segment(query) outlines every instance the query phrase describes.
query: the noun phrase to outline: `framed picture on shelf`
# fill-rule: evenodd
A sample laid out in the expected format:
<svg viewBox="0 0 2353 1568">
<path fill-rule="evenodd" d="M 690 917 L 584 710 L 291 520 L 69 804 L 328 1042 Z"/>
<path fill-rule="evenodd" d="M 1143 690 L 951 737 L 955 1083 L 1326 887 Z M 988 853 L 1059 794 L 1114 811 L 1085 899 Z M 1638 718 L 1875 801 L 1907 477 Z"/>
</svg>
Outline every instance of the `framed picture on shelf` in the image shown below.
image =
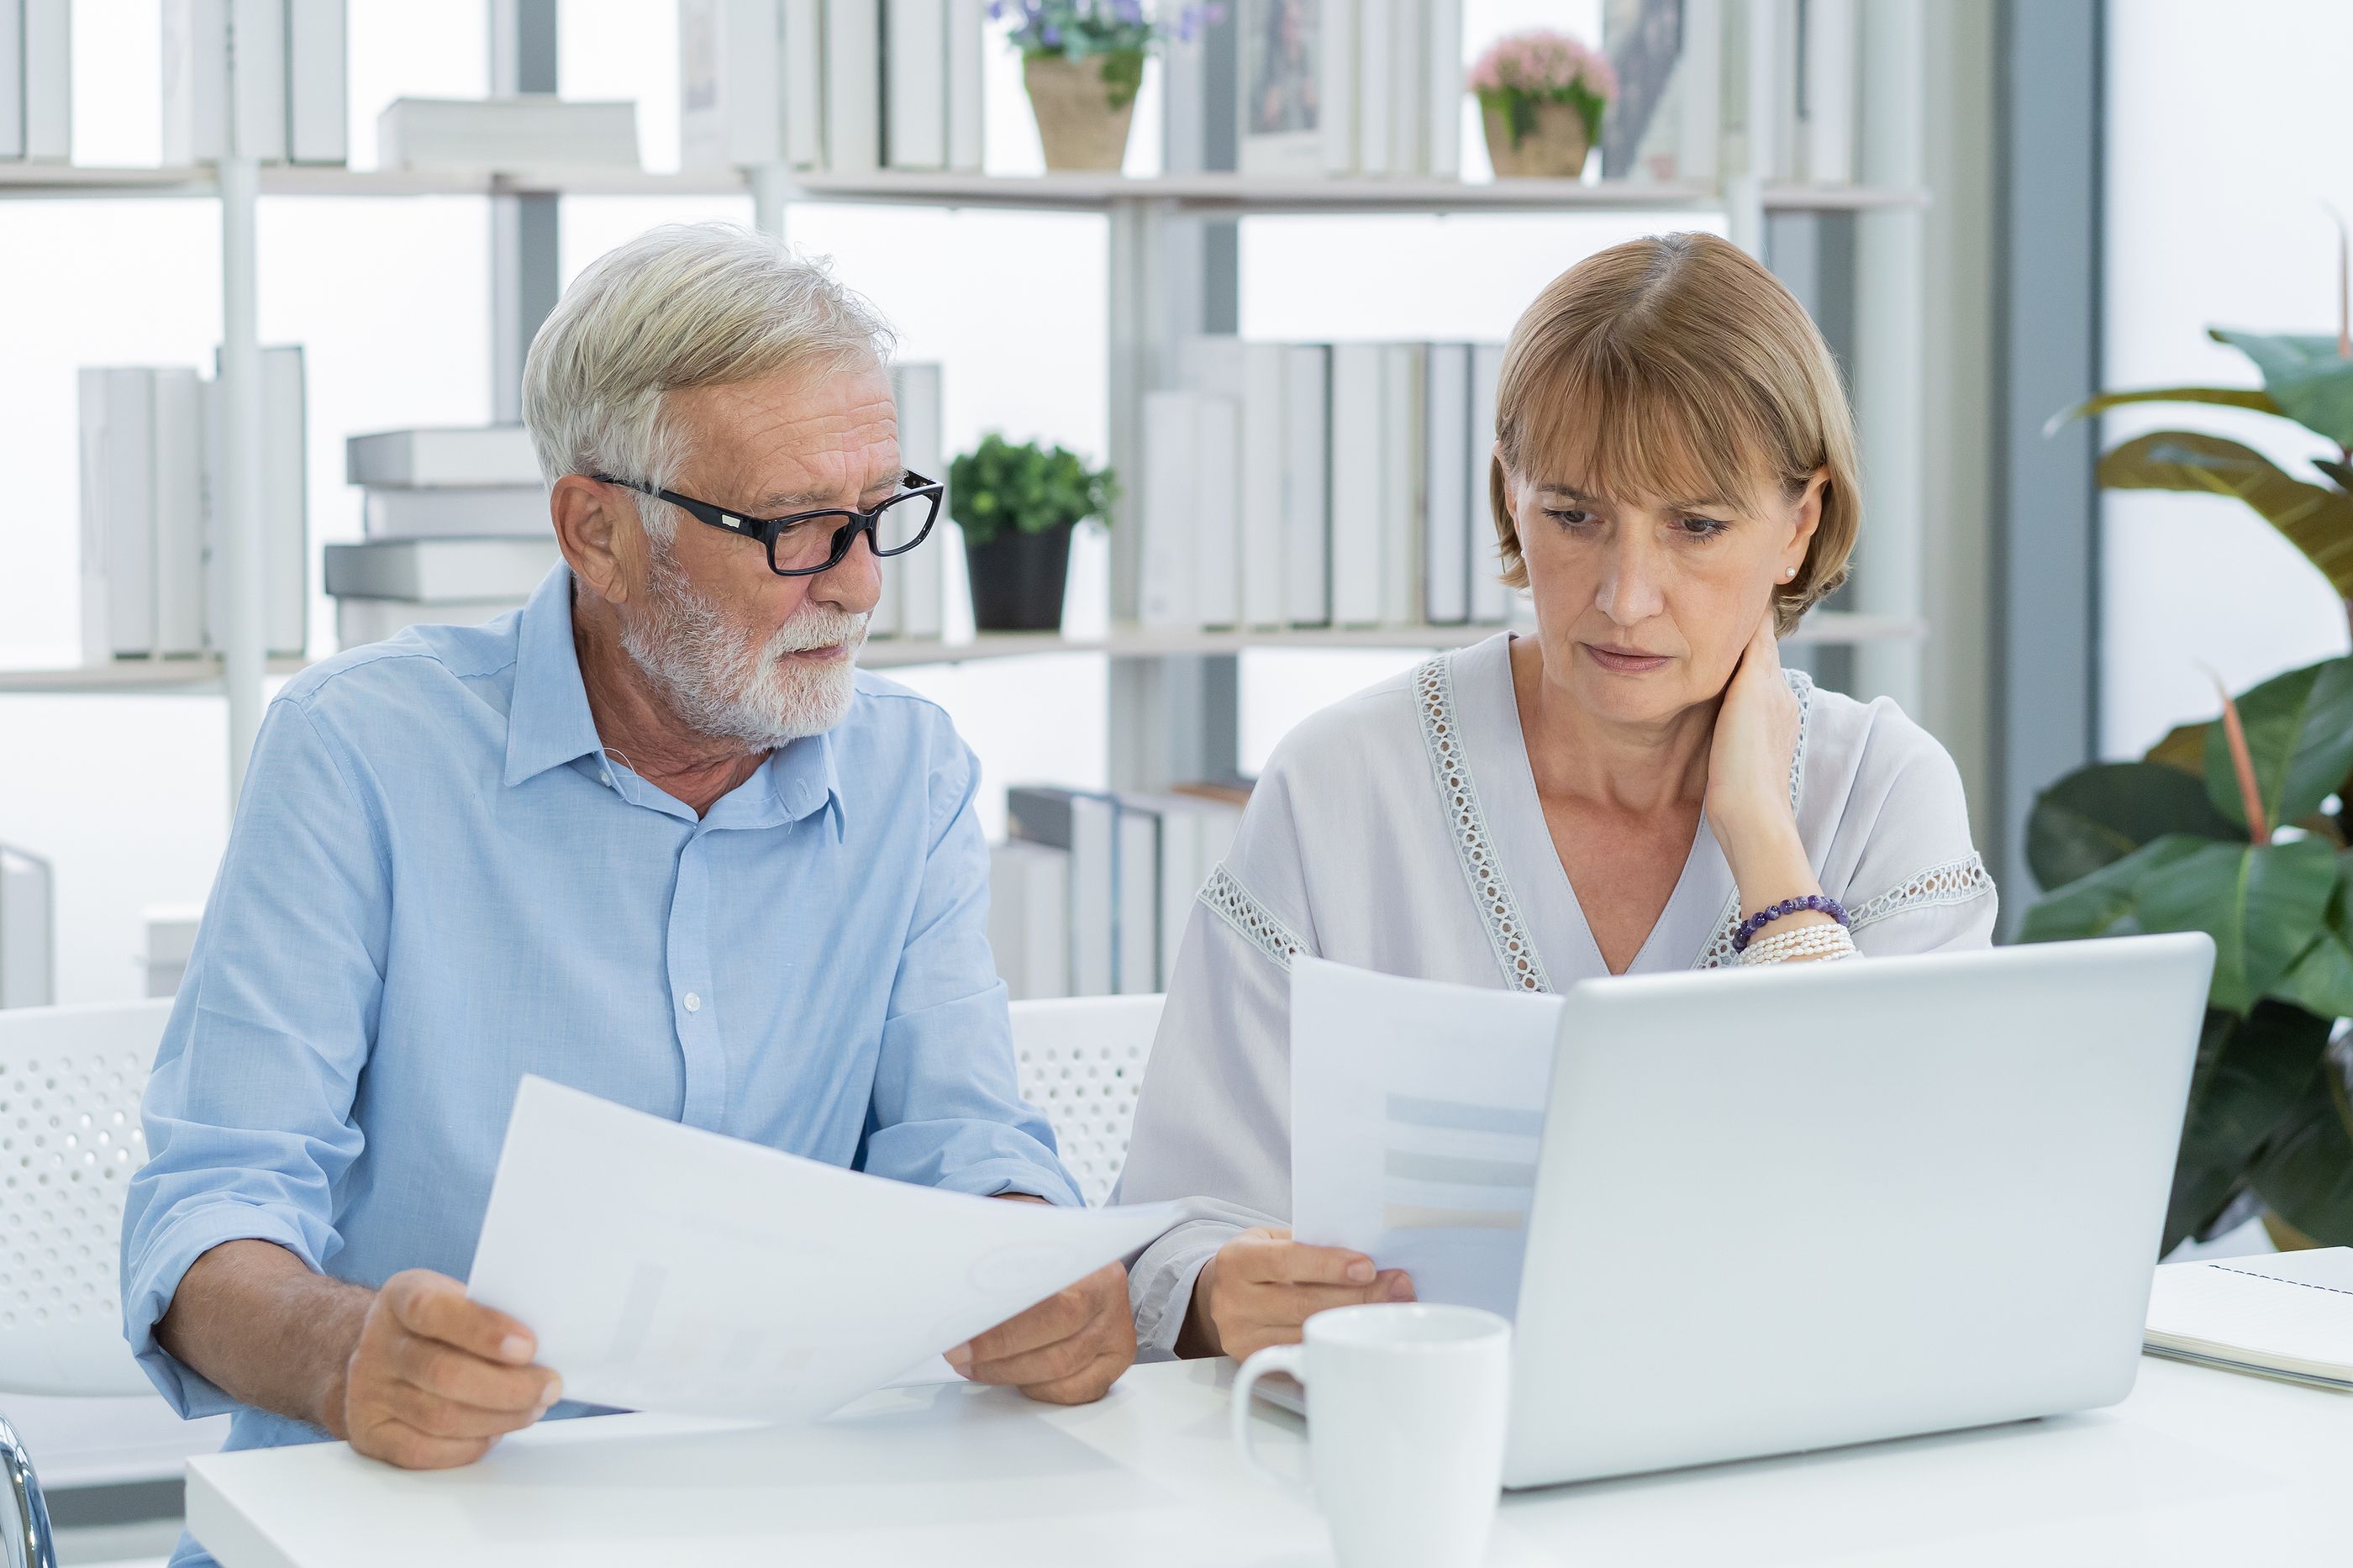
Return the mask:
<svg viewBox="0 0 2353 1568">
<path fill-rule="evenodd" d="M 1328 44 L 1325 13 L 1341 9 L 1345 0 L 1241 0 L 1238 12 L 1240 80 L 1239 166 L 1242 174 L 1314 176 L 1327 172 L 1326 133 L 1336 113 L 1343 126 L 1353 118 L 1328 101 L 1330 84 L 1324 65 Z"/>
</svg>

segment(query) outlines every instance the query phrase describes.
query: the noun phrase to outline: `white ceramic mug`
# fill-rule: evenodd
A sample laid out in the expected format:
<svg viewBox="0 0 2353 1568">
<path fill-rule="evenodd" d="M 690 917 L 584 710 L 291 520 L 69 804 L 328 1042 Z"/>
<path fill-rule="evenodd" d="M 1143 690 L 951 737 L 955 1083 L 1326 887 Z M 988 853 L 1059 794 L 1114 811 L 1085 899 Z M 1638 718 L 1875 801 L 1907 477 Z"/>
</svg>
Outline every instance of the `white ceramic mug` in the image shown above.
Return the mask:
<svg viewBox="0 0 2353 1568">
<path fill-rule="evenodd" d="M 1258 1460 L 1250 1442 L 1251 1388 L 1268 1373 L 1288 1373 L 1308 1387 L 1313 1498 L 1327 1521 L 1341 1568 L 1468 1568 L 1482 1562 L 1500 1495 L 1510 1377 L 1510 1324 L 1492 1312 L 1459 1306 L 1382 1303 L 1328 1310 L 1305 1321 L 1303 1344 L 1262 1349 L 1242 1363 L 1231 1389 L 1231 1422 L 1235 1441 L 1245 1462 L 1282 1485 L 1293 1484 Z"/>
</svg>

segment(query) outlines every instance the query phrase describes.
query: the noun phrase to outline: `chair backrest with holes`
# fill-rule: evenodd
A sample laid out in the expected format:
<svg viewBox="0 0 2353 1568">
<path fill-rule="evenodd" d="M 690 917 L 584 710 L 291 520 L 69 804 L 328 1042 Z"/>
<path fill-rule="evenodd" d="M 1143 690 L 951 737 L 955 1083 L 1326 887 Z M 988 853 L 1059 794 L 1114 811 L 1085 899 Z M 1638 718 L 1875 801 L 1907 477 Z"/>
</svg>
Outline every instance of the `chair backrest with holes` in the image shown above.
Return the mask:
<svg viewBox="0 0 2353 1568">
<path fill-rule="evenodd" d="M 87 1395 L 145 1393 L 152 1387 L 121 1337 L 118 1254 L 127 1186 L 147 1156 L 139 1104 L 172 1003 L 163 999 L 132 1004 L 0 1010 L 0 1392 Z"/>
<path fill-rule="evenodd" d="M 1063 1162 L 1091 1205 L 1106 1203 L 1124 1166 L 1145 1068 L 1160 1017 L 1163 998 L 1157 994 L 1022 1001 L 1011 1004 L 1012 1030 L 1022 1095 L 1052 1122 Z"/>
</svg>

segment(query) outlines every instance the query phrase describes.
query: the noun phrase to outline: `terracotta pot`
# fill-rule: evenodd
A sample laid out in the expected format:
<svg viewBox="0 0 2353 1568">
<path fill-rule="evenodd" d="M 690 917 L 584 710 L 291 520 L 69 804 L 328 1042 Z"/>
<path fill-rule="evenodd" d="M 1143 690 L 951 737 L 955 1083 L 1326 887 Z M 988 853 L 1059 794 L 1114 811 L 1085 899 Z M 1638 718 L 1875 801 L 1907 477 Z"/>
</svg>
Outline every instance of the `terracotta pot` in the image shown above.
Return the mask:
<svg viewBox="0 0 2353 1568">
<path fill-rule="evenodd" d="M 1032 53 L 1024 57 L 1024 75 L 1050 172 L 1120 172 L 1134 109 L 1134 89 L 1122 81 L 1105 81 L 1104 67 L 1120 61 L 1131 71 L 1140 70 L 1140 60 L 1123 55 L 1096 55 L 1078 60 L 1056 54 Z"/>
<path fill-rule="evenodd" d="M 1497 177 L 1538 177 L 1576 178 L 1581 175 L 1590 148 L 1583 117 L 1573 104 L 1544 100 L 1533 105 L 1534 127 L 1514 143 L 1508 117 L 1500 106 L 1482 101 L 1482 121 L 1493 167 Z"/>
</svg>

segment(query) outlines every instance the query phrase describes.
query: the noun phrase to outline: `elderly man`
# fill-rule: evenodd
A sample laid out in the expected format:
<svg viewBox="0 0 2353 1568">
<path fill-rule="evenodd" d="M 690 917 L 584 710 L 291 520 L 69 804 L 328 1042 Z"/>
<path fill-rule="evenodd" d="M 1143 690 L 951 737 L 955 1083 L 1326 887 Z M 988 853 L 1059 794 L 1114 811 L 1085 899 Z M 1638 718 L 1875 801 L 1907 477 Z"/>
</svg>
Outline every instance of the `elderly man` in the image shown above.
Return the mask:
<svg viewBox="0 0 2353 1568">
<path fill-rule="evenodd" d="M 455 1467 L 561 1405 L 557 1373 L 535 1364 L 530 1328 L 468 1300 L 462 1290 L 518 1079 L 532 1071 L 683 1122 L 896 1179 L 1010 1198 L 1078 1203 L 1045 1122 L 1017 1093 L 1005 999 L 984 936 L 987 854 L 973 807 L 976 763 L 939 708 L 853 666 L 881 579 L 876 551 L 919 538 L 939 506 L 936 484 L 901 467 L 881 322 L 823 272 L 747 231 L 712 226 L 658 229 L 604 258 L 577 281 L 532 346 L 523 397 L 564 559 L 522 611 L 477 628 L 425 627 L 330 660 L 290 681 L 264 722 L 237 823 L 145 1101 L 152 1159 L 131 1188 L 121 1268 L 128 1336 L 159 1387 L 186 1415 L 232 1410 L 232 1447 L 336 1437 L 402 1467 Z M 1062 1403 L 1100 1397 L 1134 1353 L 1124 1272 L 1114 1266 L 951 1353 L 965 1375 Z"/>
</svg>

